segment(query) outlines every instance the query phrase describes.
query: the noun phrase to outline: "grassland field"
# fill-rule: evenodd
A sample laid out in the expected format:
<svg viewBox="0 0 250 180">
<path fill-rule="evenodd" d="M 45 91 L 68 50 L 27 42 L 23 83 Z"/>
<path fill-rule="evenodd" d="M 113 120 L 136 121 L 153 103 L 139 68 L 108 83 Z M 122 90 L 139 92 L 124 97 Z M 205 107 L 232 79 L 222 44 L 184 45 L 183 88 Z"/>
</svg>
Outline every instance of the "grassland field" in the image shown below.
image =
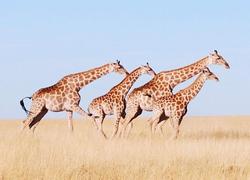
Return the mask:
<svg viewBox="0 0 250 180">
<path fill-rule="evenodd" d="M 164 138 L 158 134 L 151 136 L 148 125 L 144 118 L 136 120 L 130 136 L 126 139 L 104 140 L 98 136 L 92 124 L 89 120 L 74 120 L 74 133 L 69 132 L 66 119 L 58 120 L 46 119 L 41 121 L 34 134 L 28 131 L 20 132 L 21 120 L 0 120 L 0 179 L 56 179 L 60 180 L 65 179 L 106 179 L 110 180 L 145 179 L 209 179 L 213 180 L 218 179 L 250 179 L 250 117 L 246 116 L 233 116 L 231 117 L 188 117 L 184 118 L 180 131 L 180 137 L 176 140 L 170 140 L 172 131 L 168 121 L 164 127 Z M 106 120 L 104 124 L 104 130 L 110 136 L 113 126 L 113 120 Z"/>
</svg>

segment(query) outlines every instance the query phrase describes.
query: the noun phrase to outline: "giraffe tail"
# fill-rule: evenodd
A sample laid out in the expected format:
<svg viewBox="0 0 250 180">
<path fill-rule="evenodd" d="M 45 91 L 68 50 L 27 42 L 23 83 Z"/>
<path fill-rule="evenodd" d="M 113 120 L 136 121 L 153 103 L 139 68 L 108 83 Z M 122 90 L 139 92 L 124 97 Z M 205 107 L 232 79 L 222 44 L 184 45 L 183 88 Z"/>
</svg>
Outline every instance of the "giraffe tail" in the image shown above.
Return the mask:
<svg viewBox="0 0 250 180">
<path fill-rule="evenodd" d="M 92 115 L 94 114 L 90 113 L 90 108 L 88 106 L 88 110 L 87 115 L 90 117 L 94 116 Z"/>
<path fill-rule="evenodd" d="M 24 99 L 28 99 L 26 98 L 31 99 L 33 97 L 27 97 L 23 98 L 21 101 L 20 99 L 20 104 L 22 108 L 25 112 L 27 114 L 31 112 L 27 110 L 24 103 Z"/>
<path fill-rule="evenodd" d="M 91 113 L 87 113 L 88 116 L 91 117 L 95 118 L 99 118 L 99 116 L 93 116 L 95 115 Z"/>
</svg>

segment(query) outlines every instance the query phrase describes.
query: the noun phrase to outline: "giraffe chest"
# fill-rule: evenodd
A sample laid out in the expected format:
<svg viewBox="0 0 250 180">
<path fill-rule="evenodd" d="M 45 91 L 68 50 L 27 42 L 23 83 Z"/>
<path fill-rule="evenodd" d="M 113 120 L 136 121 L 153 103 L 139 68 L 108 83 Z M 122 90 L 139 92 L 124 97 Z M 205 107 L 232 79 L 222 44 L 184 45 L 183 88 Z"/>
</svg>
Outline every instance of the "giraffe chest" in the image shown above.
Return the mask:
<svg viewBox="0 0 250 180">
<path fill-rule="evenodd" d="M 153 101 L 154 101 L 152 97 L 147 96 L 143 95 L 142 97 L 141 95 L 140 101 L 140 105 L 141 109 L 145 110 L 146 111 L 152 111 L 153 105 Z"/>
<path fill-rule="evenodd" d="M 114 110 L 113 106 L 114 108 L 114 103 L 112 102 L 103 102 L 101 105 L 102 111 L 107 115 L 113 115 L 114 114 Z"/>
</svg>

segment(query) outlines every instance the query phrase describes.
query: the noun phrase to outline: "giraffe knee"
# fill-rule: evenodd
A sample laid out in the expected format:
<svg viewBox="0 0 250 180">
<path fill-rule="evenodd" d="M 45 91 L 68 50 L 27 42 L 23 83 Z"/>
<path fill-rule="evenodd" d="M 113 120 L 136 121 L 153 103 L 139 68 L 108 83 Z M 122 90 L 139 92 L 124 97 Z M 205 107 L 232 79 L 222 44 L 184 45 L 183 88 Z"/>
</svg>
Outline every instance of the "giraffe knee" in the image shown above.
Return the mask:
<svg viewBox="0 0 250 180">
<path fill-rule="evenodd" d="M 119 121 L 116 121 L 115 125 L 116 129 L 119 125 Z"/>
</svg>

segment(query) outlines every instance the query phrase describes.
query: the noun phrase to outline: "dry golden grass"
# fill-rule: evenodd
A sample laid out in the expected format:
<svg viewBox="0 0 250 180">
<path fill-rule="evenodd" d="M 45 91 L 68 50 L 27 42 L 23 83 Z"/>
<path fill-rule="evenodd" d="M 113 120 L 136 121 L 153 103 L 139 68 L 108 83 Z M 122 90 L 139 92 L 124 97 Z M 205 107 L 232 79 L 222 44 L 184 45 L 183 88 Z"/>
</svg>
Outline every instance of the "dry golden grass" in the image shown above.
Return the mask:
<svg viewBox="0 0 250 180">
<path fill-rule="evenodd" d="M 0 179 L 112 179 L 213 179 L 250 179 L 250 117 L 221 117 L 199 118 L 185 118 L 181 127 L 181 132 L 178 140 L 169 140 L 171 130 L 167 122 L 165 129 L 165 137 L 155 136 L 150 138 L 149 129 L 146 122 L 141 120 L 137 120 L 131 135 L 128 139 L 122 140 L 106 141 L 97 136 L 95 130 L 90 122 L 82 120 L 75 121 L 75 132 L 72 134 L 68 132 L 66 120 L 43 120 L 38 127 L 35 134 L 29 133 L 20 133 L 20 121 L 0 121 Z M 110 133 L 112 129 L 111 121 L 106 121 L 104 128 Z"/>
</svg>

